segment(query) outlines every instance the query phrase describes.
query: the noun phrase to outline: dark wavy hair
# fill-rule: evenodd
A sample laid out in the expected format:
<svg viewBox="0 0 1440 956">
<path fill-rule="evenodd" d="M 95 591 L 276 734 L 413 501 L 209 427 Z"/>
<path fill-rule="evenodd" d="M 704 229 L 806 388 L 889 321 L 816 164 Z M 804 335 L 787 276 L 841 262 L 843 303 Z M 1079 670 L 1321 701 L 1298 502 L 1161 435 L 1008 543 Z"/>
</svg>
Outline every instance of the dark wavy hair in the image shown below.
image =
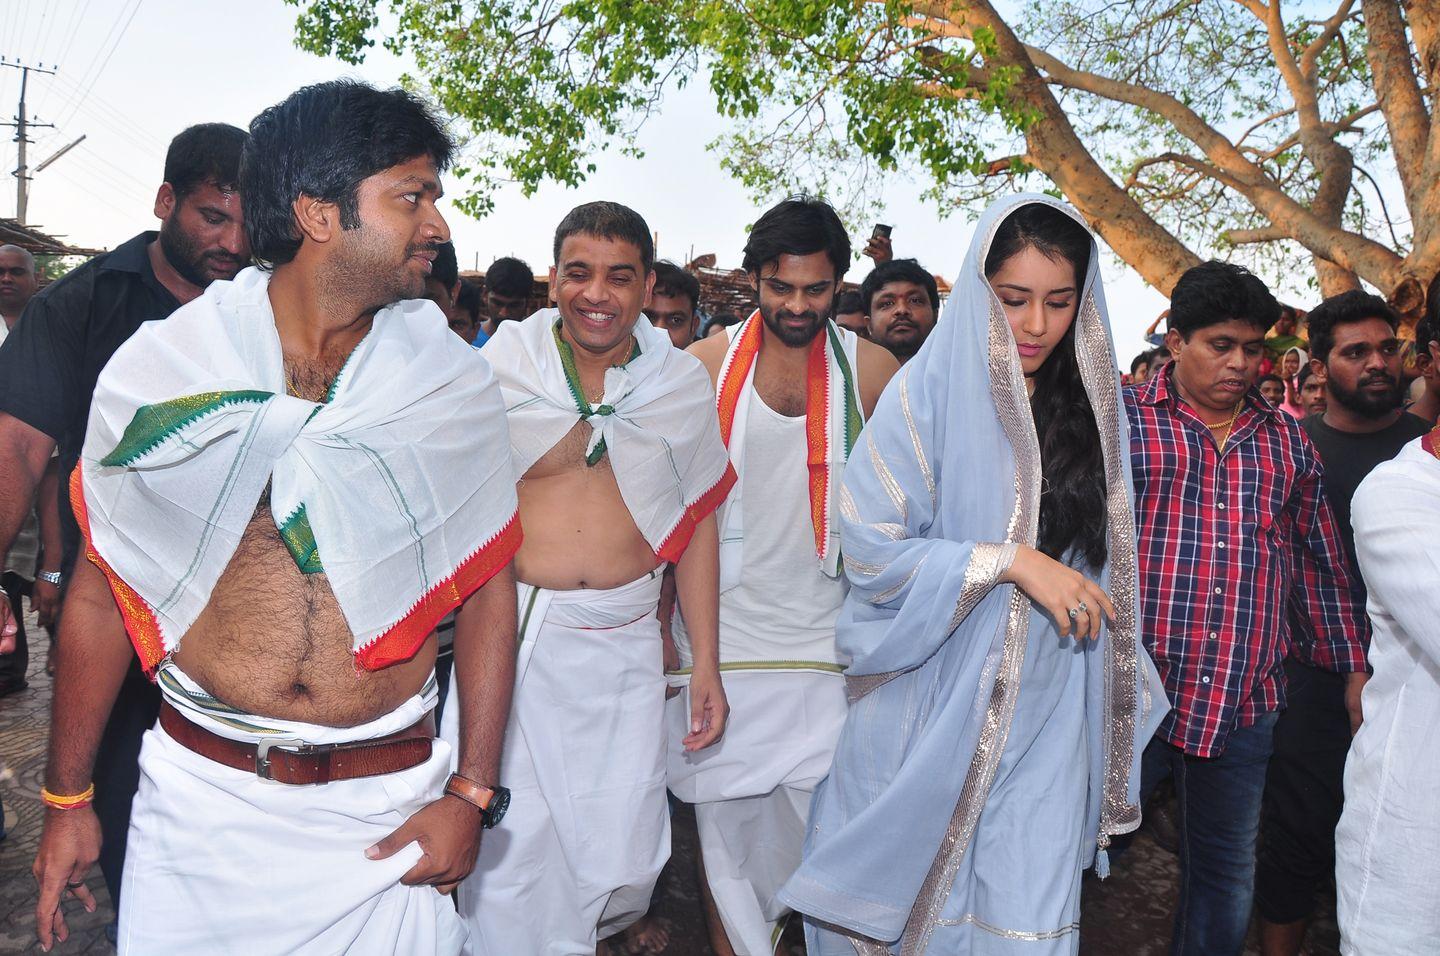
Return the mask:
<svg viewBox="0 0 1440 956">
<path fill-rule="evenodd" d="M 1263 281 L 1241 266 L 1216 260 L 1211 260 L 1188 269 L 1177 281 L 1171 293 L 1168 329 L 1176 330 L 1186 342 L 1195 331 L 1234 320 L 1243 322 L 1266 333 L 1280 320 L 1282 308 Z"/>
<path fill-rule="evenodd" d="M 1092 242 L 1087 230 L 1072 217 L 1049 204 L 1033 203 L 1020 207 L 1000 224 L 985 260 L 985 274 L 992 277 L 1008 259 L 1027 248 L 1034 248 L 1052 261 L 1067 260 L 1075 270 L 1077 319 L 1035 375 L 1035 387 L 1031 405 L 1040 448 L 1043 479 L 1036 549 L 1059 561 L 1069 552 L 1097 570 L 1107 561 L 1107 481 L 1096 419 L 1082 381 L 1075 353 L 1075 327 L 1078 323 L 1078 310 L 1090 259 Z"/>
<path fill-rule="evenodd" d="M 429 156 L 440 173 L 449 166 L 455 147 L 441 120 L 424 101 L 401 89 L 379 90 L 356 80 L 336 80 L 303 87 L 253 118 L 240 163 L 240 190 L 244 196 L 245 226 L 255 258 L 269 267 L 290 262 L 298 252 L 303 241 L 294 217 L 293 204 L 301 194 L 338 205 L 342 229 L 360 228 L 357 191 L 362 180 L 419 156 Z"/>
<path fill-rule="evenodd" d="M 203 123 L 186 128 L 172 140 L 167 150 L 164 167 L 164 181 L 170 184 L 177 198 L 182 200 L 208 182 L 224 192 L 234 190 L 238 185 L 241 156 L 248 137 L 246 132 L 232 125 L 221 123 Z"/>
<path fill-rule="evenodd" d="M 795 196 L 782 201 L 765 212 L 752 227 L 743 251 L 742 270 L 758 278 L 765 267 L 777 261 L 781 255 L 808 255 L 823 251 L 834 268 L 837 283 L 843 277 L 850 265 L 851 245 L 842 223 L 834 209 L 823 200 L 804 196 Z"/>
<path fill-rule="evenodd" d="M 1308 314 L 1309 356 L 1326 364 L 1334 345 L 1336 327 L 1354 324 L 1377 318 L 1387 323 L 1393 331 L 1399 329 L 1400 317 L 1390 305 L 1381 297 L 1357 289 L 1347 291 L 1325 299 Z"/>
</svg>

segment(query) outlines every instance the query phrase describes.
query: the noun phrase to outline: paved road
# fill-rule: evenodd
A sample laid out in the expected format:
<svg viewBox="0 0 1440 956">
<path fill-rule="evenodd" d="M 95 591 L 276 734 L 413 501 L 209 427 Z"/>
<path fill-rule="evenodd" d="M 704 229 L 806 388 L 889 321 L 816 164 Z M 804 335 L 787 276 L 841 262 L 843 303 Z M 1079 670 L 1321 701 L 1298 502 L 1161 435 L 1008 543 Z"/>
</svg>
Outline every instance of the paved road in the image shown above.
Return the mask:
<svg viewBox="0 0 1440 956">
<path fill-rule="evenodd" d="M 0 787 L 9 837 L 0 844 L 0 954 L 40 952 L 33 942 L 34 885 L 29 870 L 38 841 L 42 807 L 37 797 L 41 781 L 51 685 L 44 672 L 43 634 L 38 645 L 33 640 L 28 691 L 0 699 Z M 1082 924 L 1081 956 L 1161 956 L 1166 952 L 1170 921 L 1169 909 L 1176 887 L 1176 860 L 1142 833 L 1105 882 L 1087 878 Z M 710 956 L 700 916 L 694 862 L 696 840 L 693 814 L 683 809 L 674 818 L 674 855 L 662 878 L 655 911 L 672 932 L 667 954 L 678 956 Z M 103 929 L 112 916 L 104 886 L 97 873 L 89 882 L 102 907 L 92 916 L 71 902 L 72 938 L 53 952 L 99 954 L 113 953 Z M 1332 915 L 1310 932 L 1310 956 L 1331 956 L 1339 951 Z M 1259 953 L 1252 944 L 1246 955 Z"/>
</svg>

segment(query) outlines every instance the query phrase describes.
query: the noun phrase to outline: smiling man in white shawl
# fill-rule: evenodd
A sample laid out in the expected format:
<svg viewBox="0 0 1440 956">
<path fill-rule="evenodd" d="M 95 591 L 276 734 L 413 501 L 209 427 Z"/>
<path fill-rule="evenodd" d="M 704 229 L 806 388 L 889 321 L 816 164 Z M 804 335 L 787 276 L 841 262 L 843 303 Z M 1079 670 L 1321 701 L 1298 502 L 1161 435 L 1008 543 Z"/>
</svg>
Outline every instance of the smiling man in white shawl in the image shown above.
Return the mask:
<svg viewBox="0 0 1440 956">
<path fill-rule="evenodd" d="M 818 199 L 788 199 L 765 213 L 751 230 L 743 260 L 760 306 L 746 322 L 692 347 L 716 379 L 718 420 L 740 480 L 721 511 L 720 659 L 733 716 L 731 729 L 717 747 L 692 753 L 680 747 L 689 701 L 684 694 L 670 703 L 669 785 L 678 798 L 695 804 L 705 882 L 715 907 L 707 916 L 716 951 L 765 956 L 774 951 L 789 911 L 773 896 L 798 865 L 811 793 L 826 772 L 845 714 L 844 684 L 834 638 L 835 621 L 844 597 L 837 508 L 840 476 L 863 423 L 898 365 L 890 353 L 832 322 L 835 298 L 850 260 L 850 243 L 835 211 Z M 691 647 L 676 629 L 682 667 L 673 678 L 691 681 Z"/>
<path fill-rule="evenodd" d="M 556 308 L 502 326 L 485 348 L 504 395 L 526 539 L 516 559 L 520 622 L 515 701 L 501 770 L 516 804 L 497 840 L 486 840 L 474 874 L 460 886 L 460 907 L 471 928 L 469 954 L 585 955 L 643 915 L 670 847 L 664 768 L 664 676 L 657 609 L 664 563 L 671 562 L 698 660 L 683 745 L 694 750 L 710 746 L 725 729 L 726 705 L 716 658 L 717 531 L 713 512 L 735 481 L 711 406 L 712 393 L 702 366 L 640 316 L 654 281 L 652 239 L 640 215 L 616 203 L 594 202 L 573 209 L 557 227 L 549 288 Z"/>
<path fill-rule="evenodd" d="M 846 470 L 840 504 L 845 565 L 852 586 L 837 627 L 851 705 L 830 775 L 817 791 L 803 863 L 779 897 L 806 916 L 810 956 L 1073 953 L 1077 950 L 1081 873 L 1093 862 L 1104 877 L 1109 837 L 1137 827 L 1140 750 L 1167 708 L 1157 675 L 1136 634 L 1136 550 L 1126 426 L 1100 282 L 1097 246 L 1074 210 L 1046 197 L 1016 195 L 986 211 L 936 330 L 883 396 Z"/>
<path fill-rule="evenodd" d="M 251 246 L 268 270 L 248 269 L 161 321 L 146 323 L 116 354 L 99 379 L 73 495 L 89 558 L 79 563 L 66 608 L 44 799 L 50 808 L 35 869 L 40 885 L 36 927 L 44 948 L 67 934 L 59 899 L 69 893 L 94 908 L 83 879 L 100 846 L 88 778 L 102 726 L 130 655 L 123 634 L 161 686 L 161 718 L 144 740 L 126 860 L 118 945 L 120 953 L 458 953 L 466 932 L 444 891 L 471 870 L 482 828 L 499 815 L 497 770 L 513 675 L 514 587 L 509 564 L 520 538 L 502 399 L 484 359 L 450 333 L 443 313 L 419 297 L 446 225 L 435 206 L 453 143 L 422 103 L 403 92 L 338 81 L 302 89 L 253 121 L 241 171 Z M 433 738 L 435 623 L 456 607 L 455 654 L 461 731 L 455 751 Z"/>
</svg>

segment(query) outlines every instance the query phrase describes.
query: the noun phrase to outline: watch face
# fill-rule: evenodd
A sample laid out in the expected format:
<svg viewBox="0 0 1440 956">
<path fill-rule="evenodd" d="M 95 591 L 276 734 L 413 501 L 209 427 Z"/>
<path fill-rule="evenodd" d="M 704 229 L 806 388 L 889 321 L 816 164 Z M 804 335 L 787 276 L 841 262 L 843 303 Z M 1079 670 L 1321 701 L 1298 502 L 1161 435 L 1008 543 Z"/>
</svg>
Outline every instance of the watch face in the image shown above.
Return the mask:
<svg viewBox="0 0 1440 956">
<path fill-rule="evenodd" d="M 493 828 L 504 818 L 510 804 L 511 796 L 509 789 L 502 787 L 496 787 L 493 791 L 493 795 L 487 808 L 484 812 L 484 828 Z"/>
</svg>

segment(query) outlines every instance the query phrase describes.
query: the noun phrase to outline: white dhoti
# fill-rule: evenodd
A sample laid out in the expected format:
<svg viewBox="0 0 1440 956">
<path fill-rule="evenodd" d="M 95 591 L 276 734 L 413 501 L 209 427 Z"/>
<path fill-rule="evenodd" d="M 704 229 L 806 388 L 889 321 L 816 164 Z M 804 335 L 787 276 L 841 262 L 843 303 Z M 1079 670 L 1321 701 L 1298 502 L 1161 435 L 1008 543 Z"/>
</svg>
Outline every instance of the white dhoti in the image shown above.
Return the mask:
<svg viewBox="0 0 1440 956">
<path fill-rule="evenodd" d="M 512 791 L 512 804 L 502 823 L 484 836 L 477 866 L 459 889 L 460 910 L 471 930 L 466 953 L 475 956 L 593 956 L 597 941 L 622 931 L 647 911 L 652 890 L 670 851 L 670 829 L 665 794 L 662 649 L 656 613 L 662 576 L 657 570 L 630 584 L 607 590 L 551 591 L 520 585 L 520 641 L 514 699 L 501 765 L 500 782 Z M 454 739 L 455 719 L 449 709 L 442 734 Z"/>
<path fill-rule="evenodd" d="M 141 777 L 131 816 L 119 922 L 118 951 L 122 954 L 329 954 L 460 953 L 466 931 L 449 900 L 430 886 L 404 886 L 398 881 L 423 855 L 414 842 L 386 860 L 369 861 L 364 852 L 441 794 L 450 766 L 450 746 L 437 740 L 431 758 L 417 767 L 391 774 L 303 787 L 278 783 L 216 763 L 176 743 L 158 725 L 145 735 L 140 758 Z M 394 733 L 418 722 L 436 703 L 435 681 L 391 713 L 358 727 L 332 728 L 240 715 L 207 695 L 168 661 L 160 672 L 161 692 L 186 718 L 222 736 L 253 743 L 262 738 L 287 737 L 318 744 L 370 739 Z"/>
<path fill-rule="evenodd" d="M 689 725 L 688 690 L 667 703 L 669 786 L 679 799 L 694 804 L 706 877 L 731 946 L 739 956 L 766 956 L 774 952 L 789 912 L 774 896 L 799 865 L 813 790 L 828 771 L 846 712 L 844 680 L 837 672 L 733 670 L 723 674 L 730 714 L 725 734 L 718 743 L 702 751 L 686 754 L 680 745 Z"/>
</svg>

